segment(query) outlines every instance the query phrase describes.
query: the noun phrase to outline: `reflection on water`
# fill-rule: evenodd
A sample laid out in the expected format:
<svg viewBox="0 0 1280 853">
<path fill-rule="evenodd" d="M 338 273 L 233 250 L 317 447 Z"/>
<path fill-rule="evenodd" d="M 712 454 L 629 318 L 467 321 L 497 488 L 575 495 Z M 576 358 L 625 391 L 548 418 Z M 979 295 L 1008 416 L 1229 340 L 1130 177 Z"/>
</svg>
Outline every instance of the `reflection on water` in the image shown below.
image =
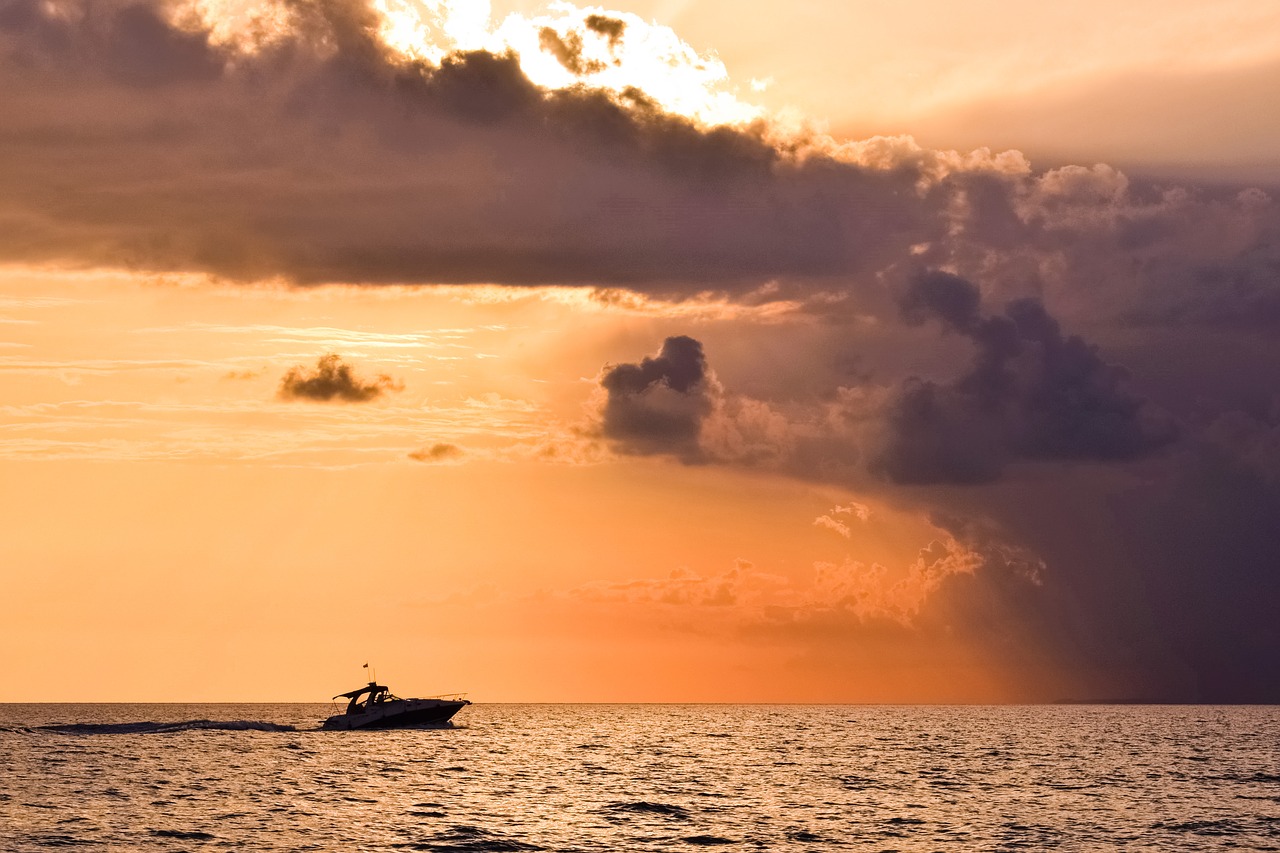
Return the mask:
<svg viewBox="0 0 1280 853">
<path fill-rule="evenodd" d="M 875 706 L 476 705 L 465 710 L 450 729 L 325 733 L 316 729 L 329 705 L 0 705 L 0 849 L 21 851 L 80 845 L 132 850 L 296 850 L 553 851 L 723 849 L 807 850 L 1280 849 L 1280 707 L 897 707 Z"/>
</svg>

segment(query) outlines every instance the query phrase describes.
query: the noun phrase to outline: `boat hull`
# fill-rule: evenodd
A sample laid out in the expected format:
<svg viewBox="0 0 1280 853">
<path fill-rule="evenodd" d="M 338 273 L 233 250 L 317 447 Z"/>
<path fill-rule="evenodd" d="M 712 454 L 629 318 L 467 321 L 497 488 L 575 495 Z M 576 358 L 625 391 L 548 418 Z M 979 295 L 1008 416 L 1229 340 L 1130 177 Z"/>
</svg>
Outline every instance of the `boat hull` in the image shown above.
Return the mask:
<svg viewBox="0 0 1280 853">
<path fill-rule="evenodd" d="M 421 727 L 446 724 L 459 711 L 470 703 L 465 700 L 408 699 L 389 701 L 358 713 L 333 715 L 323 723 L 322 728 L 329 730 L 355 730 Z"/>
</svg>

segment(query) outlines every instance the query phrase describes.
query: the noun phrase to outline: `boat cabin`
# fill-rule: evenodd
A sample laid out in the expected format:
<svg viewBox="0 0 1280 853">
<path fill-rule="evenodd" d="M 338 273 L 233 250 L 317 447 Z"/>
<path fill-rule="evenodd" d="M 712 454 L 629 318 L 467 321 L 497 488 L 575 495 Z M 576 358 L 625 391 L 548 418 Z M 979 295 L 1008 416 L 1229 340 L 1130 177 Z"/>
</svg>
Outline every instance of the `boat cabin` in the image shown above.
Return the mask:
<svg viewBox="0 0 1280 853">
<path fill-rule="evenodd" d="M 390 692 L 388 687 L 370 681 L 367 686 L 332 697 L 350 699 L 345 714 L 358 714 L 363 713 L 368 709 L 396 699 Z M 368 694 L 366 700 L 361 698 Z"/>
</svg>

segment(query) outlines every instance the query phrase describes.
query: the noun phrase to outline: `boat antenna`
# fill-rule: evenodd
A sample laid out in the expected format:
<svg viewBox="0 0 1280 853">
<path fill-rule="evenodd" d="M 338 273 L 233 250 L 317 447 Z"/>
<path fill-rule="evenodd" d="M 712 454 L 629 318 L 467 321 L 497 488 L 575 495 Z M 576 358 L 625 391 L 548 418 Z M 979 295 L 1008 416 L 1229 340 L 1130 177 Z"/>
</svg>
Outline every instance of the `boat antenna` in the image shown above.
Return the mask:
<svg viewBox="0 0 1280 853">
<path fill-rule="evenodd" d="M 370 677 L 370 683 L 376 683 L 376 673 L 374 669 L 366 662 L 363 666 L 364 669 L 368 670 L 368 674 Z"/>
</svg>

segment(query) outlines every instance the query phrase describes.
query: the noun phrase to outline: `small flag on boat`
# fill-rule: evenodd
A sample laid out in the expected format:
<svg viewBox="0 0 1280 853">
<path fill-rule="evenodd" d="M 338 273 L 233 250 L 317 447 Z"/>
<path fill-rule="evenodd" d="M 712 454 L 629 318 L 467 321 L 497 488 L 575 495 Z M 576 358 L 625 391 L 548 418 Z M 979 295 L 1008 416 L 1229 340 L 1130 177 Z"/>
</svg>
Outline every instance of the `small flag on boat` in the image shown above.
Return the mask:
<svg viewBox="0 0 1280 853">
<path fill-rule="evenodd" d="M 369 667 L 368 663 L 365 663 L 362 668 L 367 668 Z"/>
</svg>

